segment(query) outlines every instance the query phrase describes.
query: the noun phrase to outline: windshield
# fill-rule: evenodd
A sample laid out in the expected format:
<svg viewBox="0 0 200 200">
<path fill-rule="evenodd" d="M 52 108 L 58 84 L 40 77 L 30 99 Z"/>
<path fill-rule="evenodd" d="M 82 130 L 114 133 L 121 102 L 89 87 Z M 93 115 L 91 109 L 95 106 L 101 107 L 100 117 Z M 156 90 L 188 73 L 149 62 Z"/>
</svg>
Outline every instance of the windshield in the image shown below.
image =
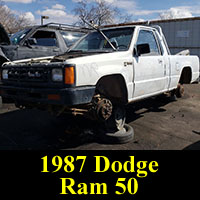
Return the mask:
<svg viewBox="0 0 200 200">
<path fill-rule="evenodd" d="M 109 50 L 113 51 L 113 49 L 106 39 L 102 36 L 102 34 L 97 31 L 90 33 L 74 46 L 71 50 L 72 51 L 85 51 L 83 52 L 92 51 L 104 51 Z M 118 28 L 106 30 L 102 30 L 102 31 L 108 38 L 114 47 L 119 51 L 123 51 L 128 50 L 133 35 L 134 29 L 133 27 L 129 27 L 127 28 Z"/>
<path fill-rule="evenodd" d="M 16 45 L 19 44 L 20 41 L 28 34 L 31 29 L 26 29 L 22 30 L 13 34 L 10 38 L 12 44 Z"/>
<path fill-rule="evenodd" d="M 61 34 L 62 35 L 67 47 L 70 47 L 71 46 L 77 41 L 84 35 L 85 35 L 85 33 L 77 32 L 67 31 L 69 32 L 65 31 L 66 32 L 62 31 L 60 32 Z"/>
</svg>

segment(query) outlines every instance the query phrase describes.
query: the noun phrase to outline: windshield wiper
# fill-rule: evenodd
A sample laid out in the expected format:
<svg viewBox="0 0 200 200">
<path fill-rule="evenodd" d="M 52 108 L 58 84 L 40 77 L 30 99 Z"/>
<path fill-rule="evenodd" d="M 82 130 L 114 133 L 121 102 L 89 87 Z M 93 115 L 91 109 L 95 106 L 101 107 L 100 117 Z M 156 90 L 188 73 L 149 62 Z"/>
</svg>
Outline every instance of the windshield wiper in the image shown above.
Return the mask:
<svg viewBox="0 0 200 200">
<path fill-rule="evenodd" d="M 80 50 L 69 50 L 65 53 L 82 53 L 84 51 Z"/>
<path fill-rule="evenodd" d="M 93 25 L 85 20 L 83 17 L 82 19 L 84 22 L 95 30 L 99 32 L 105 39 L 115 52 L 116 51 L 118 50 L 114 47 L 114 46 L 110 41 L 108 37 L 98 28 Z"/>
<path fill-rule="evenodd" d="M 114 51 L 110 50 L 102 50 L 104 49 L 100 50 L 90 51 L 88 52 L 95 53 L 110 53 Z"/>
</svg>

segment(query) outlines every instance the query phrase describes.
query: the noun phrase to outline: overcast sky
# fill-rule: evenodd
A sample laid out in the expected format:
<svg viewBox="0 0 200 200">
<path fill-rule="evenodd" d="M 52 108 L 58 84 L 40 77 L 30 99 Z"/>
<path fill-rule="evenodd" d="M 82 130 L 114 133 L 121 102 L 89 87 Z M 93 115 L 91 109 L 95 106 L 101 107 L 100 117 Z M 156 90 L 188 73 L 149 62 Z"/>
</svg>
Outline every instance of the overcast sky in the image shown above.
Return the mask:
<svg viewBox="0 0 200 200">
<path fill-rule="evenodd" d="M 187 17 L 200 16 L 200 0 L 140 0 L 104 0 L 117 7 L 124 13 L 131 15 L 133 21 L 159 19 L 161 15 L 163 18 L 167 18 L 171 17 L 176 18 Z M 74 17 L 72 11 L 79 0 L 3 0 L 3 1 L 7 7 L 17 14 L 21 15 L 22 14 L 34 22 L 38 24 L 40 23 L 40 15 L 46 15 L 50 17 L 50 19 L 45 21 L 45 23 L 50 22 L 55 22 L 66 23 L 71 24 L 77 20 L 75 16 Z M 95 0 L 88 0 L 88 3 L 91 3 Z"/>
</svg>

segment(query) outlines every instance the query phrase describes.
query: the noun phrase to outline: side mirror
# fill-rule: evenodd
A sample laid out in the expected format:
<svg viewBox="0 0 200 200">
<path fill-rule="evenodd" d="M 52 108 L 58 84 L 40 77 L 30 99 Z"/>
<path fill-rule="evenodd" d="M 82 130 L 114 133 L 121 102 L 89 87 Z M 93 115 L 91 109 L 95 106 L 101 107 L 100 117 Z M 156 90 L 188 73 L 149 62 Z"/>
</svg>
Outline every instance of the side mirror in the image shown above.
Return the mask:
<svg viewBox="0 0 200 200">
<path fill-rule="evenodd" d="M 34 38 L 31 38 L 27 39 L 28 44 L 31 45 L 36 45 L 37 44 L 37 40 Z"/>
<path fill-rule="evenodd" d="M 143 54 L 147 54 L 150 53 L 150 47 L 148 43 L 144 43 L 146 44 L 141 44 L 137 45 L 136 49 L 137 47 L 137 55 L 139 56 Z"/>
</svg>

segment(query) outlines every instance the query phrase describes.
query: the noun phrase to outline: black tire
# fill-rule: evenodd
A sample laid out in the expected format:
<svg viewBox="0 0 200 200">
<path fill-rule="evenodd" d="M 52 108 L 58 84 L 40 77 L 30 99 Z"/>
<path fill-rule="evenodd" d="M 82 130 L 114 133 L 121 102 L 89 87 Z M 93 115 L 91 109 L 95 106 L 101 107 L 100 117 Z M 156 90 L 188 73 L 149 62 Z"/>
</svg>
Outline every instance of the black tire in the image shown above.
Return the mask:
<svg viewBox="0 0 200 200">
<path fill-rule="evenodd" d="M 124 128 L 126 117 L 125 107 L 123 106 L 115 105 L 113 109 L 112 114 L 110 118 L 104 122 L 104 126 L 106 130 L 111 132 L 122 131 Z"/>
<path fill-rule="evenodd" d="M 176 97 L 179 98 L 183 97 L 184 93 L 184 89 L 183 85 L 179 83 L 175 92 Z"/>
<path fill-rule="evenodd" d="M 134 136 L 134 131 L 132 127 L 130 125 L 126 124 L 124 125 L 124 129 L 116 132 L 115 133 L 111 132 L 113 133 L 102 133 L 102 132 L 98 134 L 98 138 L 100 141 L 101 142 L 108 144 L 122 144 L 127 143 L 133 140 Z"/>
</svg>

